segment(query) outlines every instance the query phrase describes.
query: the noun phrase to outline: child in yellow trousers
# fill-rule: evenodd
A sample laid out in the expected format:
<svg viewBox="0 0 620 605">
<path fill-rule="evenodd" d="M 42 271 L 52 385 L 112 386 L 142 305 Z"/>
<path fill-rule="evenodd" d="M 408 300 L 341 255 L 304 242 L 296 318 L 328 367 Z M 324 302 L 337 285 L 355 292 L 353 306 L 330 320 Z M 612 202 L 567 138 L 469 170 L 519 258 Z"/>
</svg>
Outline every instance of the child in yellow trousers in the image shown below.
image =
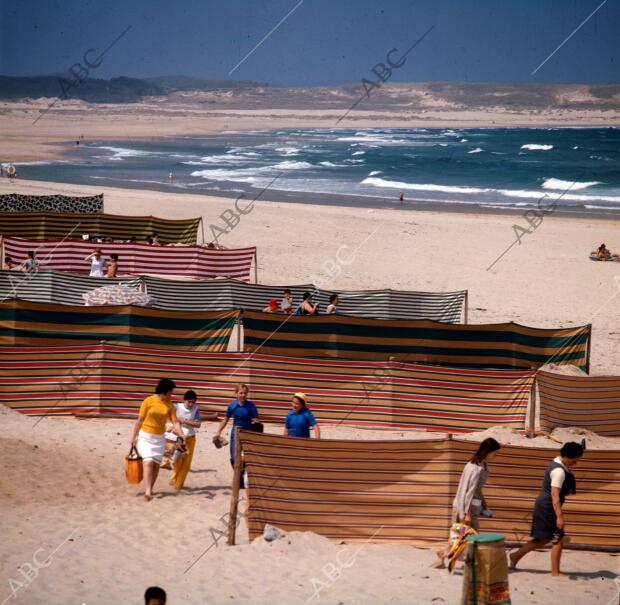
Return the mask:
<svg viewBox="0 0 620 605">
<path fill-rule="evenodd" d="M 179 403 L 175 405 L 177 417 L 185 436 L 185 444 L 187 451 L 184 455 L 179 455 L 173 463 L 173 473 L 170 483 L 174 485 L 177 490 L 181 490 L 190 469 L 196 442 L 196 429 L 200 427 L 201 423 L 201 419 L 199 409 L 196 403 L 197 396 L 193 390 L 189 390 L 185 393 L 183 403 Z"/>
</svg>

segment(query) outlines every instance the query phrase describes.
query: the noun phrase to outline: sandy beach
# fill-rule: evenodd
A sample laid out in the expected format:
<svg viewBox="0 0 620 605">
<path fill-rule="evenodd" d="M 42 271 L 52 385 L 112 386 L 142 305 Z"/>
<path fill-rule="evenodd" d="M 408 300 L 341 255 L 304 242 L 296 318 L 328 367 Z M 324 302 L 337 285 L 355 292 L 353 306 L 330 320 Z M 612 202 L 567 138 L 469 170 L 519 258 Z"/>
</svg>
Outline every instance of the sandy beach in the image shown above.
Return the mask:
<svg viewBox="0 0 620 605">
<path fill-rule="evenodd" d="M 3 409 L 1 413 L 3 428 L 2 518 L 3 547 L 0 561 L 2 594 L 5 603 L 102 605 L 110 603 L 139 603 L 144 587 L 154 584 L 164 586 L 172 603 L 250 603 L 262 605 L 280 601 L 293 604 L 459 603 L 462 581 L 460 567 L 450 577 L 447 571 L 433 569 L 434 549 L 403 545 L 341 544 L 311 533 L 295 532 L 271 544 L 259 539 L 249 544 L 242 520 L 237 530 L 237 546 L 224 545 L 232 474 L 225 450 L 216 450 L 210 443 L 216 424 L 204 423 L 198 435 L 198 447 L 185 489 L 179 493 L 167 484 L 171 471 L 162 471 L 156 488 L 160 495 L 146 505 L 138 487 L 126 485 L 121 466 L 130 432 L 129 422 L 117 420 L 34 419 Z M 618 601 L 618 589 L 614 580 L 620 569 L 620 557 L 607 554 L 566 551 L 563 558 L 567 578 L 552 578 L 547 572 L 548 552 L 533 553 L 510 578 L 511 597 L 514 605 L 561 605 L 569 603 L 612 605 Z M 341 427 L 325 429 L 325 438 L 386 438 L 385 431 L 367 431 Z M 32 564 L 32 581 L 25 580 L 17 568 Z M 397 431 L 390 438 L 421 438 L 419 433 Z M 558 445 L 537 437 L 536 444 Z M 338 568 L 338 561 L 347 561 L 347 568 Z M 11 599 L 10 579 L 17 598 Z"/>
<path fill-rule="evenodd" d="M 232 474 L 227 455 L 210 444 L 216 425 L 205 422 L 198 435 L 198 447 L 184 492 L 175 493 L 164 470 L 156 487 L 159 496 L 147 505 L 136 487 L 127 485 L 121 468 L 131 431 L 128 421 L 25 417 L 3 408 L 1 441 L 4 454 L 0 503 L 4 547 L 0 556 L 0 598 L 4 603 L 65 604 L 139 603 L 145 587 L 154 583 L 167 588 L 170 603 L 228 603 L 353 604 L 458 603 L 463 576 L 433 569 L 434 550 L 403 545 L 339 544 L 310 533 L 294 533 L 272 544 L 259 540 L 249 545 L 242 521 L 235 548 L 224 545 Z M 317 283 L 331 289 L 469 290 L 469 323 L 513 322 L 543 328 L 592 324 L 591 375 L 617 375 L 620 364 L 620 264 L 589 262 L 588 253 L 604 241 L 614 252 L 620 249 L 618 221 L 546 216 L 534 231 L 515 244 L 514 224 L 527 228 L 525 217 L 418 210 L 413 201 L 404 209 L 371 209 L 269 201 L 268 193 L 219 241 L 227 247 L 258 246 L 258 281 L 267 284 Z M 338 116 L 336 111 L 245 110 L 241 109 L 199 110 L 189 116 L 185 109 L 144 103 L 94 112 L 83 101 L 66 102 L 32 126 L 47 100 L 1 103 L 2 159 L 32 161 L 62 158 L 63 145 L 80 137 L 115 140 L 202 134 L 232 130 L 323 126 Z M 566 551 L 562 562 L 568 577 L 556 579 L 548 575 L 548 552 L 533 553 L 509 579 L 514 605 L 607 604 L 618 603 L 620 558 L 609 554 Z M 34 181 L 0 179 L 0 193 L 87 195 L 104 192 L 106 213 L 182 218 L 202 216 L 206 241 L 211 239 L 211 225 L 223 226 L 221 213 L 234 208 L 234 199 Z M 381 117 L 381 126 L 476 126 L 607 125 L 618 122 L 617 113 L 604 111 L 525 114 L 444 111 L 429 108 L 423 117 L 401 114 Z M 325 427 L 326 438 L 424 438 L 425 433 L 368 431 L 341 427 Z M 500 429 L 471 436 L 479 440 L 491 433 L 504 442 L 559 447 L 557 442 L 541 437 L 532 441 Z M 361 127 L 376 126 L 381 113 L 356 112 L 350 122 Z M 328 572 L 342 552 L 354 563 L 330 579 Z M 590 447 L 619 449 L 620 441 L 591 437 Z M 24 565 L 31 565 L 30 579 L 23 578 Z M 579 436 L 569 431 L 557 436 L 564 439 Z"/>
<path fill-rule="evenodd" d="M 226 548 L 222 534 L 228 509 L 232 473 L 226 456 L 209 444 L 215 425 L 207 422 L 199 432 L 197 456 L 184 493 L 174 493 L 164 473 L 157 486 L 161 496 L 146 506 L 138 489 L 126 485 L 121 466 L 131 428 L 128 422 L 112 420 L 36 419 L 4 411 L 2 498 L 4 544 L 1 583 L 8 598 L 10 579 L 20 580 L 18 568 L 35 557 L 46 565 L 37 570 L 37 578 L 18 590 L 16 603 L 80 603 L 139 602 L 142 587 L 153 583 L 165 586 L 173 603 L 213 602 L 262 603 L 410 603 L 413 593 L 418 603 L 457 603 L 462 585 L 460 571 L 451 576 L 432 568 L 433 550 L 400 545 L 341 545 L 312 534 L 294 534 L 272 545 L 259 540 L 249 545 L 242 523 L 238 531 L 239 546 Z M 355 209 L 260 201 L 221 242 L 230 247 L 257 244 L 260 282 L 275 284 L 321 281 L 332 289 L 392 288 L 418 290 L 469 290 L 471 324 L 510 320 L 542 328 L 593 323 L 592 375 L 614 374 L 620 363 L 620 276 L 617 264 L 591 263 L 586 254 L 601 240 L 616 248 L 618 230 L 615 222 L 549 217 L 520 245 L 514 246 L 490 271 L 486 269 L 512 243 L 515 217 L 467 214 Z M 570 577 L 556 580 L 547 575 L 548 553 L 534 553 L 521 570 L 509 576 L 514 604 L 613 603 L 617 590 L 612 578 L 620 571 L 618 556 L 567 551 L 563 560 Z M 137 190 L 104 189 L 107 213 L 153 214 L 173 218 L 202 216 L 207 234 L 233 200 Z M 0 192 L 86 194 L 100 192 L 99 188 L 17 180 L 13 185 L 2 179 Z M 357 430 L 339 427 L 325 430 L 333 438 L 419 438 L 425 434 Z M 341 550 L 356 561 L 336 582 L 323 575 Z M 534 443 L 499 431 L 499 439 Z M 599 446 L 619 448 L 620 440 L 601 440 Z M 346 266 L 337 262 L 339 252 L 351 260 Z M 533 441 L 557 447 L 557 443 L 540 438 Z M 291 566 L 303 571 L 291 574 Z"/>
</svg>

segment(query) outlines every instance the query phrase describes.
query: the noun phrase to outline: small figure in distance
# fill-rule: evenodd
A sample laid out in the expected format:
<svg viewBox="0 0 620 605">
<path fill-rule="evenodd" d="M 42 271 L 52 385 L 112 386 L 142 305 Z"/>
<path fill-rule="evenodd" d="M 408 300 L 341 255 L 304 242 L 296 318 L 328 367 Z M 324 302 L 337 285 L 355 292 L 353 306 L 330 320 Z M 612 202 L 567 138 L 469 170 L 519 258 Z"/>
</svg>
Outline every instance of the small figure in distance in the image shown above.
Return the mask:
<svg viewBox="0 0 620 605">
<path fill-rule="evenodd" d="M 155 586 L 147 588 L 145 592 L 144 597 L 145 601 L 145 605 L 166 605 L 166 592 L 162 588 Z"/>
<path fill-rule="evenodd" d="M 401 207 L 404 205 L 404 193 L 402 192 L 401 191 L 399 199 Z"/>
<path fill-rule="evenodd" d="M 292 312 L 293 304 L 293 300 L 290 289 L 286 288 L 284 291 L 282 300 L 280 304 L 280 308 L 282 313 L 290 314 Z"/>
<path fill-rule="evenodd" d="M 159 246 L 161 246 L 162 245 L 159 239 L 159 237 L 158 233 L 153 233 L 152 240 L 152 245 Z"/>
<path fill-rule="evenodd" d="M 271 299 L 268 304 L 264 309 L 263 307 L 263 312 L 270 313 L 277 313 L 278 311 L 278 303 L 275 299 Z"/>
<path fill-rule="evenodd" d="M 11 270 L 15 267 L 14 266 L 12 259 L 10 256 L 6 256 L 5 255 L 2 269 L 5 270 Z"/>
<path fill-rule="evenodd" d="M 137 244 L 137 238 L 136 236 L 132 236 L 129 240 L 129 242 L 127 243 L 133 244 Z"/>
<path fill-rule="evenodd" d="M 169 183 L 172 183 L 174 178 L 174 172 L 172 171 L 170 171 L 168 175 L 168 179 Z"/>
<path fill-rule="evenodd" d="M 110 254 L 110 260 L 107 269 L 106 278 L 114 278 L 117 276 L 118 268 L 118 254 Z"/>
<path fill-rule="evenodd" d="M 151 236 L 147 236 L 145 242 L 146 240 L 146 245 L 152 246 L 153 244 L 153 238 Z"/>
<path fill-rule="evenodd" d="M 326 310 L 326 314 L 335 314 L 337 310 L 337 306 L 339 303 L 339 298 L 338 294 L 332 294 L 329 299 L 329 305 L 328 305 Z"/>
<path fill-rule="evenodd" d="M 617 254 L 612 254 L 610 250 L 606 246 L 603 242 L 596 250 L 596 255 L 599 259 L 604 260 L 620 260 L 620 256 Z"/>
<path fill-rule="evenodd" d="M 297 315 L 317 315 L 320 303 L 313 303 L 313 297 L 312 292 L 306 291 L 303 296 L 303 302 L 299 307 L 296 312 Z"/>
</svg>

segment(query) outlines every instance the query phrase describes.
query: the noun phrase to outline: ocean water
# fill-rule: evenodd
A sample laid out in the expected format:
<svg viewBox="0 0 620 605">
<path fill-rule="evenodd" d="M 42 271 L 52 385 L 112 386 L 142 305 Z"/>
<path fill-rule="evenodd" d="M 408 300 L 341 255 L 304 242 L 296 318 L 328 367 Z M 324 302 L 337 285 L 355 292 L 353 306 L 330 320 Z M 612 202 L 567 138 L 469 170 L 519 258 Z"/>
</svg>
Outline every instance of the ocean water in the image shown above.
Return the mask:
<svg viewBox="0 0 620 605">
<path fill-rule="evenodd" d="M 568 211 L 620 214 L 620 128 L 477 129 L 324 129 L 229 132 L 207 137 L 188 137 L 116 142 L 83 141 L 71 149 L 67 159 L 59 162 L 36 162 L 18 165 L 19 177 L 122 187 L 152 188 L 193 193 L 237 196 L 242 192 L 254 197 L 267 188 L 260 196 L 264 199 L 287 199 L 317 202 L 340 199 L 359 206 L 398 206 L 401 191 L 409 208 L 421 203 L 440 208 L 442 204 L 460 205 L 463 209 L 523 209 L 540 204 L 547 207 L 555 202 L 559 208 Z"/>
</svg>

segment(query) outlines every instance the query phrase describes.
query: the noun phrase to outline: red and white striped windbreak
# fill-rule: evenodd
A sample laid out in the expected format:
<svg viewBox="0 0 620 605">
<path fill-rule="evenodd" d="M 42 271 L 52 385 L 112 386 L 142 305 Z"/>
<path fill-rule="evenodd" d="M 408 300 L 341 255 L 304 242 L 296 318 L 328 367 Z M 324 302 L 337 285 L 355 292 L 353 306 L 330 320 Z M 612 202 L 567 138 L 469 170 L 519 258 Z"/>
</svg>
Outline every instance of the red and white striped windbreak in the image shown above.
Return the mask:
<svg viewBox="0 0 620 605">
<path fill-rule="evenodd" d="M 201 246 L 151 246 L 143 244 L 117 243 L 97 243 L 75 240 L 32 240 L 10 237 L 4 237 L 5 254 L 11 257 L 15 263 L 20 263 L 26 259 L 28 250 L 35 250 L 40 269 L 47 270 L 51 269 L 89 275 L 91 262 L 84 261 L 85 257 L 96 249 L 101 249 L 103 255 L 106 259 L 114 253 L 119 255 L 118 275 L 131 274 L 175 275 L 197 279 L 208 279 L 220 277 L 232 278 L 249 282 L 251 265 L 256 253 L 256 247 L 221 250 L 211 249 Z"/>
</svg>

